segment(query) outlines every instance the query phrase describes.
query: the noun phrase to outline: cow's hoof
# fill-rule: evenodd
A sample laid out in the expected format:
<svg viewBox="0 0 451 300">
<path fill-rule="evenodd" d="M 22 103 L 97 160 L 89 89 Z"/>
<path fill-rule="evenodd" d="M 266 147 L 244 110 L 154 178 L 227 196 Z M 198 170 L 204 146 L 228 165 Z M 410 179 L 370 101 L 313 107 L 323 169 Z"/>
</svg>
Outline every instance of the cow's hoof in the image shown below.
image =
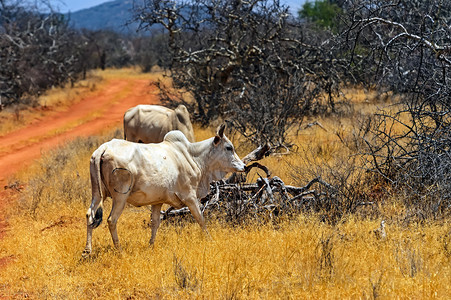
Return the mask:
<svg viewBox="0 0 451 300">
<path fill-rule="evenodd" d="M 81 256 L 83 257 L 81 258 L 88 258 L 90 255 L 91 254 L 91 250 L 89 249 L 84 249 Z"/>
</svg>

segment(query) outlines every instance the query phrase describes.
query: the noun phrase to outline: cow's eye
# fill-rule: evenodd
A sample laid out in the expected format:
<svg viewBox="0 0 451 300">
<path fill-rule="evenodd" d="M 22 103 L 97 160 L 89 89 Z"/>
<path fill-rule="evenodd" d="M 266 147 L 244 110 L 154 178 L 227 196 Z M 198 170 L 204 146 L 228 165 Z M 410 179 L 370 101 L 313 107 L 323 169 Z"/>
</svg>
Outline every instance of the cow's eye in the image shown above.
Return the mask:
<svg viewBox="0 0 451 300">
<path fill-rule="evenodd" d="M 226 150 L 229 151 L 233 151 L 233 147 L 231 146 L 226 146 Z"/>
</svg>

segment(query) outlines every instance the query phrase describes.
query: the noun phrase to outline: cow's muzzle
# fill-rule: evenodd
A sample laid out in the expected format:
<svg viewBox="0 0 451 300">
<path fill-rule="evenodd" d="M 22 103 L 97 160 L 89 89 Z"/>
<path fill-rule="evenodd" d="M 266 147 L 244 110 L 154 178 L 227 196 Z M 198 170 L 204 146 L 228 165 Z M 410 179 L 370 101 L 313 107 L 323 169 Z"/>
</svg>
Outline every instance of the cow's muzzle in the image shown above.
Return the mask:
<svg viewBox="0 0 451 300">
<path fill-rule="evenodd" d="M 241 172 L 245 171 L 245 165 L 241 160 L 237 162 L 236 163 L 234 166 L 236 172 Z"/>
</svg>

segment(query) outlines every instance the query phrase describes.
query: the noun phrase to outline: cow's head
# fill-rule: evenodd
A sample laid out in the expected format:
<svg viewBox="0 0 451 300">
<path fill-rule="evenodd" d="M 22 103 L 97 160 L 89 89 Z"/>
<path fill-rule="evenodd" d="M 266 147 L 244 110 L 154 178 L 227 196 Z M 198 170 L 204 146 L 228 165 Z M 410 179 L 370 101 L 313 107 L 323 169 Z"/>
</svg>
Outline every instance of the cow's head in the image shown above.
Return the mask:
<svg viewBox="0 0 451 300">
<path fill-rule="evenodd" d="M 239 172 L 244 171 L 245 165 L 241 160 L 236 153 L 233 145 L 231 142 L 224 134 L 225 125 L 223 124 L 218 128 L 217 133 L 213 140 L 213 155 L 218 165 L 218 169 L 225 172 Z"/>
</svg>

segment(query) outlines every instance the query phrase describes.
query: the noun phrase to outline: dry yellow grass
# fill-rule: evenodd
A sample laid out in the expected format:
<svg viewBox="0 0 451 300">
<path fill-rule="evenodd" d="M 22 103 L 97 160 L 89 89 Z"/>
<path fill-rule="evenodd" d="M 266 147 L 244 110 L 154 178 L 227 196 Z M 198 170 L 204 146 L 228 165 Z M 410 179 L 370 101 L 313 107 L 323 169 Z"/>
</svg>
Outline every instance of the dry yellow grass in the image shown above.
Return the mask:
<svg viewBox="0 0 451 300">
<path fill-rule="evenodd" d="M 148 246 L 150 235 L 148 208 L 127 207 L 119 221 L 118 229 L 123 248 L 121 252 L 114 251 L 106 222 L 94 231 L 93 254 L 89 260 L 80 259 L 84 247 L 86 223 L 84 215 L 90 200 L 90 190 L 88 168 L 89 156 L 102 140 L 109 140 L 111 136 L 100 139 L 77 140 L 66 148 L 54 151 L 51 155 L 44 158 L 28 172 L 29 189 L 24 192 L 18 206 L 10 211 L 10 230 L 0 246 L 1 257 L 13 257 L 12 262 L 0 273 L 0 293 L 6 297 L 59 298 L 77 299 L 84 298 L 110 299 L 175 298 L 297 299 L 310 298 L 429 298 L 446 299 L 451 291 L 449 280 L 451 276 L 451 227 L 449 223 L 412 224 L 408 225 L 387 220 L 387 238 L 379 241 L 372 231 L 379 226 L 379 220 L 363 220 L 351 217 L 333 227 L 320 222 L 315 216 L 300 215 L 294 219 L 273 223 L 250 222 L 242 226 L 233 226 L 210 216 L 208 225 L 212 240 L 204 236 L 197 224 L 188 220 L 178 224 L 163 222 L 153 248 Z M 196 139 L 208 138 L 214 130 L 196 128 Z M 107 201 L 105 212 L 109 212 L 111 201 Z M 276 158 L 281 163 L 288 158 Z M 396 212 L 401 208 L 392 208 Z"/>
<path fill-rule="evenodd" d="M 85 220 L 83 216 L 86 206 L 79 202 L 68 203 L 63 201 L 47 207 L 34 218 L 30 215 L 13 217 L 10 221 L 12 230 L 1 246 L 1 253 L 14 256 L 14 260 L 0 275 L 2 294 L 7 297 L 56 298 L 78 299 L 83 298 L 116 299 L 167 298 L 265 298 L 269 299 L 338 298 L 447 298 L 451 291 L 449 284 L 451 273 L 449 248 L 449 225 L 415 225 L 404 228 L 396 224 L 387 226 L 388 236 L 386 240 L 377 240 L 371 231 L 378 226 L 377 222 L 351 219 L 336 227 L 326 226 L 313 217 L 300 216 L 294 220 L 281 222 L 276 226 L 251 223 L 241 227 L 233 227 L 218 220 L 207 223 L 213 240 L 204 237 L 197 224 L 185 222 L 183 226 L 163 223 L 154 247 L 149 247 L 150 230 L 148 226 L 149 210 L 127 208 L 120 220 L 119 233 L 123 246 L 122 252 L 114 251 L 106 224 L 94 231 L 94 252 L 91 259 L 81 260 L 80 255 L 84 245 Z"/>
<path fill-rule="evenodd" d="M 380 219 L 363 219 L 349 215 L 335 226 L 325 225 L 314 215 L 299 215 L 294 218 L 268 222 L 251 221 L 241 226 L 233 226 L 211 215 L 207 223 L 212 239 L 206 238 L 191 217 L 181 222 L 162 222 L 154 247 L 149 247 L 150 231 L 150 211 L 146 208 L 127 207 L 119 220 L 118 231 L 123 248 L 121 252 L 114 250 L 106 222 L 94 231 L 92 258 L 80 259 L 86 236 L 85 213 L 90 203 L 89 156 L 101 142 L 121 133 L 113 133 L 104 137 L 77 140 L 65 148 L 56 150 L 43 158 L 20 177 L 21 181 L 27 182 L 27 189 L 22 192 L 16 206 L 9 208 L 9 230 L 0 244 L 0 256 L 13 258 L 0 273 L 0 295 L 7 298 L 122 299 L 180 299 L 202 298 L 209 299 L 333 299 L 352 298 L 448 299 L 451 292 L 451 224 L 447 222 L 433 222 L 421 224 L 404 224 L 396 218 L 405 208 L 395 199 L 388 199 L 380 209 L 386 218 L 387 238 L 378 240 L 372 231 L 379 226 Z M 291 174 L 293 167 L 308 168 L 311 162 L 333 164 L 348 157 L 350 150 L 344 147 L 336 133 L 342 129 L 342 136 L 352 136 L 352 119 L 319 119 L 326 131 L 316 126 L 303 131 L 301 135 L 293 139 L 299 146 L 298 154 L 266 158 L 262 163 L 268 166 L 274 175 L 279 176 L 288 184 L 296 181 Z M 195 126 L 196 140 L 201 140 L 213 136 L 214 128 L 203 129 Z M 239 155 L 245 155 L 250 149 L 238 146 Z M 105 202 L 105 220 L 109 212 L 111 200 Z"/>
</svg>

